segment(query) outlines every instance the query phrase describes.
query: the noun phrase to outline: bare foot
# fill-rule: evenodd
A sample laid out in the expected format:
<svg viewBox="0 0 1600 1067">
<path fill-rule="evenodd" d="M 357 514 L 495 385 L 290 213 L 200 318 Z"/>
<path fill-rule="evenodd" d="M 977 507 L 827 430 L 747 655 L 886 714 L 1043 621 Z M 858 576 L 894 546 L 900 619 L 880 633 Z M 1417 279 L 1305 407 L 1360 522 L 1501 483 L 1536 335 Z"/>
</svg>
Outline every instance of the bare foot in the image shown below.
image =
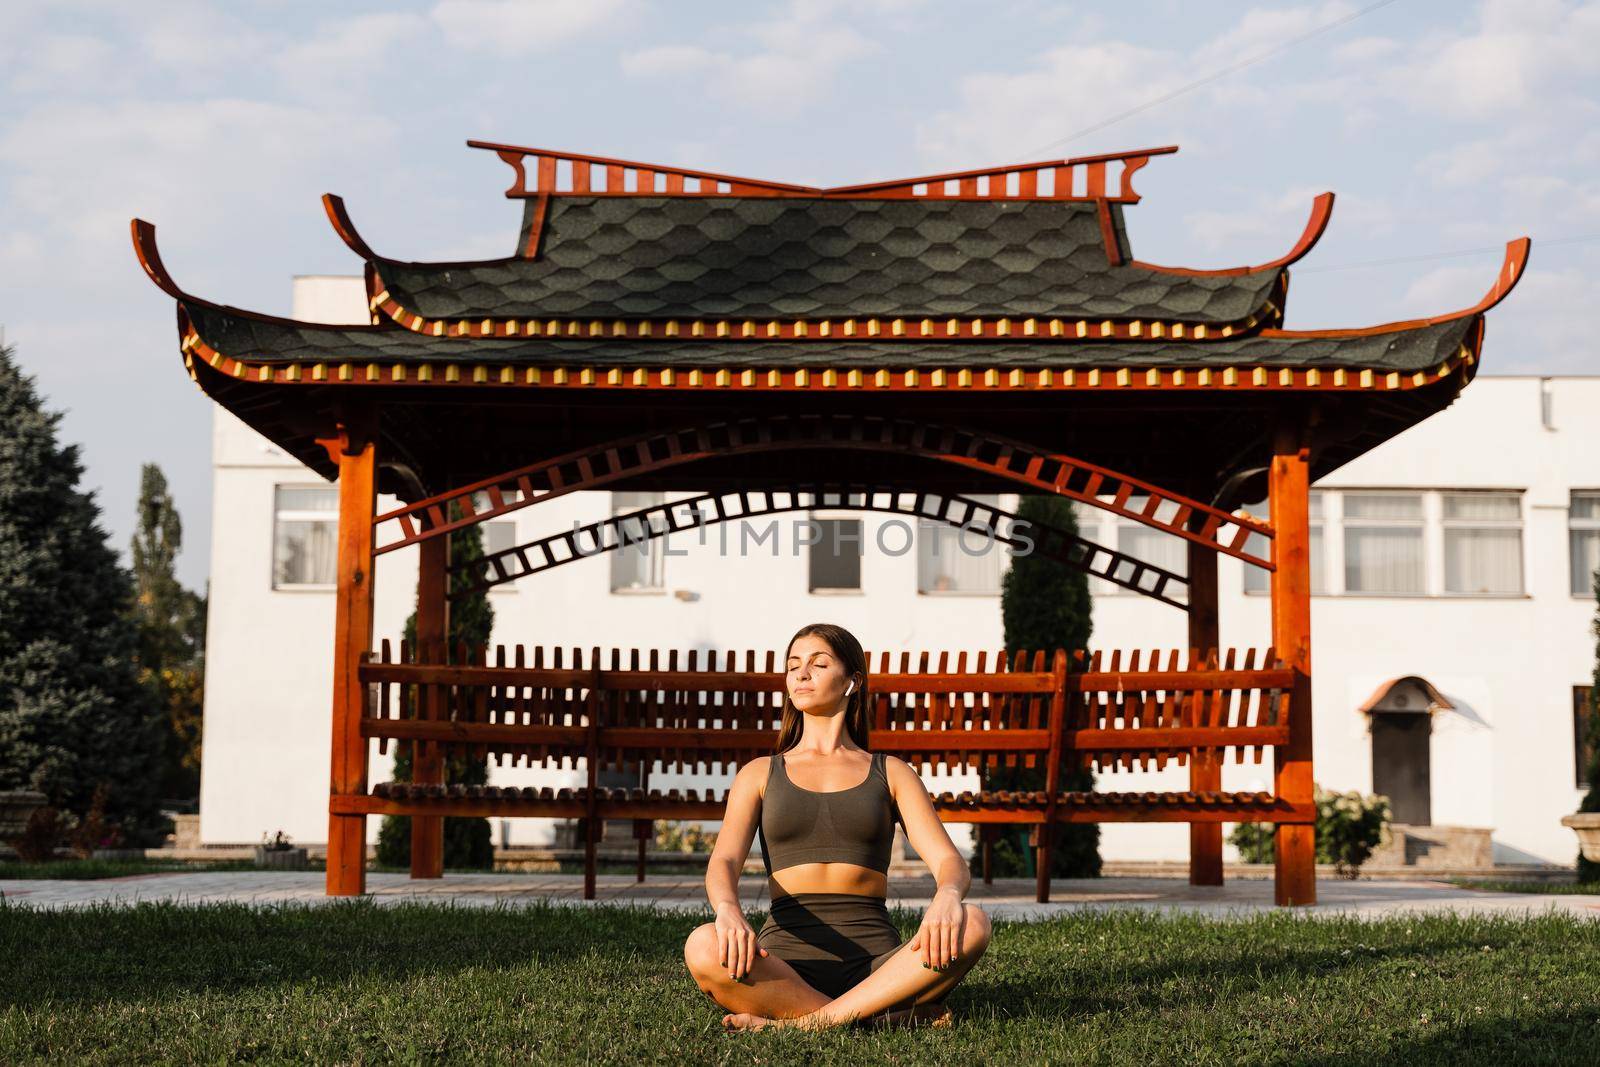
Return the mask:
<svg viewBox="0 0 1600 1067">
<path fill-rule="evenodd" d="M 732 1013 L 724 1015 L 722 1022 L 723 1027 L 727 1030 L 757 1030 L 778 1024 L 778 1020 L 749 1013 Z"/>
</svg>

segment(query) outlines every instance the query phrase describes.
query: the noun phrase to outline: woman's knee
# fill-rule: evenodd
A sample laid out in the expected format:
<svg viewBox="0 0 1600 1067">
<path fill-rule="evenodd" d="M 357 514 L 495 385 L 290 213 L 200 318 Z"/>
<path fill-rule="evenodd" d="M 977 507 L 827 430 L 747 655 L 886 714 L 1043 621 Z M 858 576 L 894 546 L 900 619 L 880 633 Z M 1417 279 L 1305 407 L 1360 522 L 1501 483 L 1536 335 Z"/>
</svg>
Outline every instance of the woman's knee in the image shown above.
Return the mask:
<svg viewBox="0 0 1600 1067">
<path fill-rule="evenodd" d="M 966 913 L 963 933 L 964 949 L 970 952 L 980 952 L 988 946 L 992 932 L 992 924 L 987 914 L 979 907 L 970 903 L 965 903 L 964 908 Z"/>
<path fill-rule="evenodd" d="M 686 965 L 697 978 L 715 975 L 721 970 L 717 958 L 717 940 L 715 924 L 708 922 L 696 927 L 685 941 L 684 956 Z"/>
</svg>

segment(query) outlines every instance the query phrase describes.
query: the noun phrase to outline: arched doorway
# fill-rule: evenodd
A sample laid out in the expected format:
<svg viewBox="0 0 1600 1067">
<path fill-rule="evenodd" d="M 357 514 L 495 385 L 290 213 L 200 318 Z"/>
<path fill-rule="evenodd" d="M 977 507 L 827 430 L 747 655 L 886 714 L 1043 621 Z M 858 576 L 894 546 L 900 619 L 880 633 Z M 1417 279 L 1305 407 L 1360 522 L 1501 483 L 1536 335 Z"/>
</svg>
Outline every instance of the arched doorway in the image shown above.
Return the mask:
<svg viewBox="0 0 1600 1067">
<path fill-rule="evenodd" d="M 1383 682 L 1360 710 L 1368 715 L 1371 744 L 1373 793 L 1389 797 L 1392 822 L 1412 826 L 1427 826 L 1432 824 L 1431 791 L 1432 712 L 1453 707 L 1427 680 L 1411 675 Z"/>
</svg>

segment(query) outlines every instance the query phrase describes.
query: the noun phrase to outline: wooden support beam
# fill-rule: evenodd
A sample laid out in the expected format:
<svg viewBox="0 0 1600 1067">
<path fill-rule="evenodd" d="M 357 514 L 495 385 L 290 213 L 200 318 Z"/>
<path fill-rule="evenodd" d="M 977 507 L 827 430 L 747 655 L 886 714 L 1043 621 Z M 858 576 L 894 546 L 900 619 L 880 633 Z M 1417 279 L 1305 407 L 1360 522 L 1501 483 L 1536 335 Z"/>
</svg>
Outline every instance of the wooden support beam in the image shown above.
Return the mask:
<svg viewBox="0 0 1600 1067">
<path fill-rule="evenodd" d="M 595 662 L 590 665 L 593 669 L 586 709 L 587 723 L 586 754 L 587 786 L 585 815 L 583 820 L 585 859 L 584 899 L 596 899 L 597 865 L 597 847 L 603 826 L 597 801 L 598 771 L 601 756 L 600 735 L 600 722 L 604 709 L 598 671 L 598 649 Z"/>
<path fill-rule="evenodd" d="M 444 664 L 450 623 L 447 584 L 450 537 L 439 537 L 422 542 L 419 547 L 416 631 L 417 646 L 416 663 Z M 411 820 L 411 878 L 432 879 L 443 877 L 443 817 L 438 815 L 418 815 Z M 441 785 L 445 783 L 445 763 L 441 746 L 437 742 L 418 739 L 413 742 L 412 780 L 418 784 Z M 421 685 L 411 689 L 419 703 L 417 711 L 419 720 L 436 722 L 445 718 L 441 686 Z"/>
<path fill-rule="evenodd" d="M 362 413 L 342 419 L 333 437 L 318 439 L 338 466 L 339 510 L 334 642 L 330 794 L 334 798 L 367 793 L 368 741 L 361 730 L 366 694 L 360 676 L 361 661 L 371 648 L 373 633 L 373 518 L 375 513 L 376 453 L 370 414 Z M 366 855 L 366 814 L 343 813 L 330 804 L 325 893 L 331 897 L 364 894 Z"/>
<path fill-rule="evenodd" d="M 1217 554 L 1188 541 L 1188 642 L 1191 649 L 1190 671 L 1208 669 L 1219 645 Z M 1190 885 L 1223 885 L 1222 830 L 1219 823 L 1190 823 Z M 1198 747 L 1190 750 L 1190 792 L 1220 791 L 1223 749 L 1216 747 Z"/>
<path fill-rule="evenodd" d="M 1311 685 L 1309 478 L 1310 450 L 1304 421 L 1281 423 L 1274 435 L 1274 454 L 1269 473 L 1269 499 L 1272 524 L 1277 533 L 1272 546 L 1275 568 L 1271 573 L 1272 642 L 1279 657 L 1295 674 L 1289 697 L 1289 743 L 1274 750 L 1275 794 L 1289 803 L 1314 809 Z M 1315 866 L 1315 819 L 1305 823 L 1278 823 L 1275 839 L 1275 898 L 1278 905 L 1308 905 L 1316 903 Z"/>
<path fill-rule="evenodd" d="M 1044 823 L 1037 828 L 1039 846 L 1036 857 L 1037 899 L 1039 903 L 1048 903 L 1051 883 L 1052 846 L 1057 832 L 1054 820 L 1060 788 L 1060 774 L 1062 758 L 1062 737 L 1065 726 L 1067 655 L 1064 649 L 1058 648 L 1054 654 L 1052 666 L 1053 681 L 1048 723 L 1049 745 L 1046 766 L 1046 788 L 1047 798 Z"/>
</svg>

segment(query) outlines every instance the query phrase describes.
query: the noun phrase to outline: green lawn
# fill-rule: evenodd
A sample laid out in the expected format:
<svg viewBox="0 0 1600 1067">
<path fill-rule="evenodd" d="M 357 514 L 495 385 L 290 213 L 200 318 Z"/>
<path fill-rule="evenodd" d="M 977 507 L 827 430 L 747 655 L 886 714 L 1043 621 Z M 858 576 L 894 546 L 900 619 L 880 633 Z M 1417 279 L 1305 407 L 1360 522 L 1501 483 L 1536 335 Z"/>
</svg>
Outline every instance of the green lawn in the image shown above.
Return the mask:
<svg viewBox="0 0 1600 1067">
<path fill-rule="evenodd" d="M 1566 917 L 1360 920 L 1279 913 L 1230 922 L 1118 912 L 1065 915 L 1041 923 L 998 923 L 990 951 L 949 1001 L 958 1018 L 948 1031 L 722 1034 L 719 1009 L 694 986 L 682 964 L 681 942 L 700 918 L 631 907 L 502 906 L 484 910 L 417 904 L 384 907 L 360 899 L 318 907 L 176 906 L 165 903 L 58 913 L 0 904 L 0 1063 L 123 1063 L 140 1061 L 669 1063 L 1097 1063 L 1593 1062 L 1600 1035 L 1600 924 Z M 913 932 L 917 914 L 895 909 L 903 933 Z"/>
</svg>

